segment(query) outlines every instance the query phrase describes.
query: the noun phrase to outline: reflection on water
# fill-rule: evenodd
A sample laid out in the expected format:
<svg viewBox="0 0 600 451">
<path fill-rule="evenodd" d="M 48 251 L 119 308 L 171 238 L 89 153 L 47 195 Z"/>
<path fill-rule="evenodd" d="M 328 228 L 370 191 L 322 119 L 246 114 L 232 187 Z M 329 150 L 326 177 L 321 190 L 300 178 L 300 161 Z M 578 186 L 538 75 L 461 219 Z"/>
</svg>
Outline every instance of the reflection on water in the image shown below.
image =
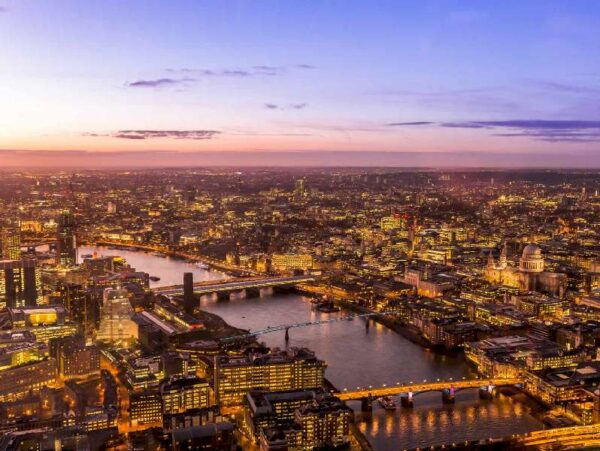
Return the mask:
<svg viewBox="0 0 600 451">
<path fill-rule="evenodd" d="M 315 351 L 318 357 L 325 360 L 328 365 L 326 376 L 339 389 L 361 387 L 412 381 L 468 377 L 472 375 L 463 358 L 444 356 L 425 350 L 373 321 L 367 330 L 365 318 L 302 328 L 290 329 L 290 346 L 305 346 Z M 394 450 L 521 433 L 541 428 L 541 424 L 530 415 L 524 404 L 502 396 L 492 400 L 480 401 L 476 389 L 457 392 L 455 405 L 443 406 L 440 393 L 425 393 L 415 396 L 415 409 L 398 409 L 394 412 L 385 411 L 375 403 L 372 414 L 360 413 L 360 402 L 349 402 L 355 410 L 359 426 L 376 450 Z M 297 295 L 273 295 L 263 292 L 261 298 L 248 298 L 237 296 L 228 301 L 218 301 L 213 298 L 202 297 L 201 308 L 220 316 L 233 326 L 255 330 L 277 325 L 299 323 L 344 315 L 348 312 L 329 314 L 315 311 L 307 298 Z M 122 255 L 132 266 L 162 278 L 156 285 L 167 285 L 181 283 L 183 272 L 193 270 L 196 281 L 223 278 L 223 274 L 208 272 L 180 260 L 162 258 L 149 254 L 102 248 L 99 253 L 107 255 Z M 286 344 L 283 331 L 262 336 L 261 340 L 270 346 L 284 348 Z M 94 248 L 81 248 L 80 254 L 93 253 Z"/>
<path fill-rule="evenodd" d="M 150 281 L 150 287 L 161 286 L 167 286 L 183 283 L 183 272 L 193 272 L 195 282 L 201 281 L 222 279 L 228 277 L 224 274 L 217 271 L 208 271 L 200 268 L 195 264 L 176 258 L 159 256 L 148 252 L 120 249 L 108 247 L 95 247 L 83 246 L 78 248 L 78 256 L 81 261 L 83 255 L 93 255 L 96 251 L 98 256 L 122 256 L 127 262 L 127 263 L 137 270 L 149 273 L 150 275 L 159 277 L 160 281 Z"/>
<path fill-rule="evenodd" d="M 289 346 L 305 346 L 312 349 L 329 364 L 325 375 L 339 389 L 443 378 L 460 378 L 474 375 L 461 357 L 444 356 L 425 350 L 377 323 L 372 323 L 367 331 L 365 318 L 351 321 L 342 321 L 320 326 L 291 329 Z M 394 450 L 426 446 L 435 444 L 509 435 L 539 429 L 542 425 L 528 413 L 526 406 L 507 397 L 501 397 L 486 401 L 481 401 L 476 390 L 467 390 L 456 393 L 456 405 L 443 406 L 440 393 L 425 393 L 415 396 L 415 409 L 398 409 L 394 412 L 385 411 L 375 402 L 372 415 L 360 413 L 360 402 L 349 402 L 355 410 L 360 429 L 365 434 L 376 450 Z M 247 299 L 240 298 L 218 303 L 211 299 L 202 299 L 201 306 L 206 310 L 219 315 L 232 325 L 247 329 L 256 330 L 271 326 L 327 319 L 333 316 L 345 316 L 347 312 L 328 314 L 315 311 L 307 298 L 296 295 L 276 295 Z M 283 331 L 265 335 L 260 338 L 269 346 L 285 348 L 286 344 Z"/>
</svg>

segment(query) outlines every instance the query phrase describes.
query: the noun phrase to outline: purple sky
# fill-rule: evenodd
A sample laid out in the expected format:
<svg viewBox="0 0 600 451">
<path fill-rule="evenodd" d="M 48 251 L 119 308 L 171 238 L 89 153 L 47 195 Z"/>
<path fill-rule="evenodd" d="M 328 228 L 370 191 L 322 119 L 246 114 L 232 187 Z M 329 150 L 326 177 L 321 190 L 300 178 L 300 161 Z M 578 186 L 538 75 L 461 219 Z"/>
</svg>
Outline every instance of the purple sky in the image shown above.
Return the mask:
<svg viewBox="0 0 600 451">
<path fill-rule="evenodd" d="M 600 58 L 596 58 L 600 45 L 600 5 L 597 1 L 425 0 L 419 2 L 338 0 L 325 1 L 237 0 L 219 1 L 93 0 L 0 0 L 0 164 L 7 166 L 184 165 L 220 164 L 427 166 L 600 166 Z"/>
</svg>

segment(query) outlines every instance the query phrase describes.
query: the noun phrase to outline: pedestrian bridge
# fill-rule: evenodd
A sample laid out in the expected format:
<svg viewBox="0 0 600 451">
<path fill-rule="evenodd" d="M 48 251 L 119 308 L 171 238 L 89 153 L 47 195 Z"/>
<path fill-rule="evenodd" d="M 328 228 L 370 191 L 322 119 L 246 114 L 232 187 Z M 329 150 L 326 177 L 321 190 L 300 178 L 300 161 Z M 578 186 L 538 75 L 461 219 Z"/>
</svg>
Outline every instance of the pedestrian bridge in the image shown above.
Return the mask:
<svg viewBox="0 0 600 451">
<path fill-rule="evenodd" d="M 378 387 L 358 388 L 355 390 L 344 390 L 333 394 L 344 401 L 355 400 L 362 400 L 368 398 L 377 398 L 387 396 L 392 396 L 403 395 L 412 398 L 413 394 L 435 391 L 448 391 L 452 393 L 460 390 L 472 388 L 484 388 L 490 390 L 495 387 L 500 386 L 518 385 L 524 382 L 519 378 L 493 378 L 491 379 L 474 379 L 434 381 L 426 381 L 414 383 L 408 383 L 392 385 L 385 385 Z"/>
<path fill-rule="evenodd" d="M 215 293 L 226 293 L 245 290 L 258 290 L 262 288 L 281 288 L 290 287 L 304 283 L 313 282 L 317 280 L 317 276 L 307 275 L 300 276 L 278 277 L 256 278 L 249 278 L 229 279 L 219 282 L 200 282 L 194 283 L 194 293 L 201 295 L 207 295 Z M 183 295 L 183 285 L 168 286 L 153 288 L 154 293 L 168 296 Z"/>
</svg>

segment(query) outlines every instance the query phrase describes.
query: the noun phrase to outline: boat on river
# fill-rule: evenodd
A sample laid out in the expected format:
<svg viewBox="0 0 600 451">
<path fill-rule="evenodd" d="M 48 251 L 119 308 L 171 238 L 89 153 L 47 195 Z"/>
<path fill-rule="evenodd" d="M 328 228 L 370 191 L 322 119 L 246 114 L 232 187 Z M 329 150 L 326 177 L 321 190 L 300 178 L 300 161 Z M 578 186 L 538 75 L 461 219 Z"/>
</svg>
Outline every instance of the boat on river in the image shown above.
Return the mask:
<svg viewBox="0 0 600 451">
<path fill-rule="evenodd" d="M 377 399 L 378 403 L 386 410 L 387 410 L 391 411 L 396 410 L 396 404 L 393 398 L 389 396 L 384 396 L 386 397 L 381 397 Z"/>
<path fill-rule="evenodd" d="M 333 304 L 333 302 L 325 302 L 317 305 L 317 310 L 324 313 L 330 313 L 339 312 L 341 309 Z"/>
</svg>

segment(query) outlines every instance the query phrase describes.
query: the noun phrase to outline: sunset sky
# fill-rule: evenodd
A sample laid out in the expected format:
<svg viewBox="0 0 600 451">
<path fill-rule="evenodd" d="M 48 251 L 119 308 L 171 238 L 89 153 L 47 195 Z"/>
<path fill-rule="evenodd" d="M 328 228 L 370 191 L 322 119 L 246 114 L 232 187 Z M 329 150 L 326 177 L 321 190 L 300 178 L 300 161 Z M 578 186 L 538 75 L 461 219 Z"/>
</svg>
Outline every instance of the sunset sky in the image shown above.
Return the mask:
<svg viewBox="0 0 600 451">
<path fill-rule="evenodd" d="M 212 151 L 230 160 L 227 150 L 247 153 L 277 152 L 278 163 L 285 164 L 288 151 L 290 164 L 297 164 L 297 153 L 329 151 L 372 152 L 372 164 L 387 164 L 376 156 L 386 152 L 475 155 L 473 160 L 485 165 L 485 155 L 512 153 L 543 163 L 548 155 L 562 162 L 581 155 L 590 164 L 600 165 L 600 1 L 399 1 L 329 1 L 79 0 L 0 0 L 0 164 L 44 164 L 96 157 L 103 160 L 160 164 L 198 162 L 198 151 Z"/>
</svg>

